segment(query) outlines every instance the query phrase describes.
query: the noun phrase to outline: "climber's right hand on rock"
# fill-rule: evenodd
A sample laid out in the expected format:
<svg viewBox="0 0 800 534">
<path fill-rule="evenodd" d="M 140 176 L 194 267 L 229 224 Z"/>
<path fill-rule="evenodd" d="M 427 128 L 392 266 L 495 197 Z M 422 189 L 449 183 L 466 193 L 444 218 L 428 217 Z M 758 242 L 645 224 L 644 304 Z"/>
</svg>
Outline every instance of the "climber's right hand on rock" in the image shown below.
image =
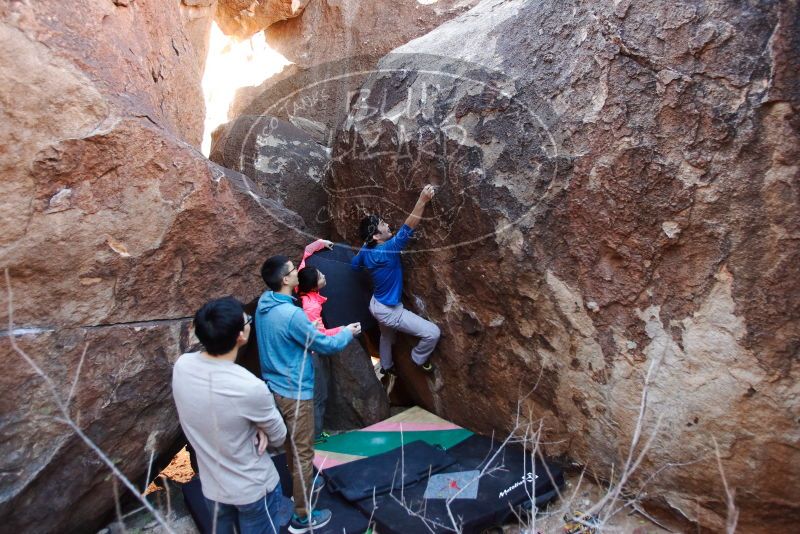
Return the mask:
<svg viewBox="0 0 800 534">
<path fill-rule="evenodd" d="M 428 203 L 433 197 L 435 193 L 434 185 L 428 184 L 423 189 L 420 195 L 420 199 Z"/>
</svg>

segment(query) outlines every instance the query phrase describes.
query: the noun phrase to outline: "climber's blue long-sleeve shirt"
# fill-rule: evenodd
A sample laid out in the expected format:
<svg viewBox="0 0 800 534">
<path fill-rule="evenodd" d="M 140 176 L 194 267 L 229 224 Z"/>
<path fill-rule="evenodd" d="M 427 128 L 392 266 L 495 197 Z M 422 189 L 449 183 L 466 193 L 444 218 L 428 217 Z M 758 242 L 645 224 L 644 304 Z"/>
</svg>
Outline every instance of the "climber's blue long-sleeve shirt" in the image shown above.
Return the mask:
<svg viewBox="0 0 800 534">
<path fill-rule="evenodd" d="M 366 268 L 370 272 L 373 282 L 375 299 L 387 306 L 395 306 L 401 302 L 403 283 L 403 274 L 400 253 L 406 246 L 414 231 L 410 226 L 404 224 L 398 231 L 396 235 L 384 243 L 370 248 L 364 245 L 356 256 L 352 259 L 351 264 L 354 269 Z"/>
</svg>

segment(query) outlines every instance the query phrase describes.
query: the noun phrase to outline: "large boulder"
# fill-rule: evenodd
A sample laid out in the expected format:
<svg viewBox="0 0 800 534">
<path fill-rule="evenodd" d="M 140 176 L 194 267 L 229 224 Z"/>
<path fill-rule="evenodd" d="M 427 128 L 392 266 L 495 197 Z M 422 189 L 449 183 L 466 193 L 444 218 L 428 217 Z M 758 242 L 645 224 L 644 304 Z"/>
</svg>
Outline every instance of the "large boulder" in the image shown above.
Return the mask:
<svg viewBox="0 0 800 534">
<path fill-rule="evenodd" d="M 415 380 L 418 400 L 447 418 L 479 431 L 508 432 L 519 412 L 541 422 L 549 453 L 565 453 L 605 479 L 617 481 L 638 427 L 640 401 L 646 384 L 646 407 L 634 456 L 650 446 L 627 485 L 630 496 L 721 531 L 728 511 L 714 449 L 716 439 L 727 481 L 735 490 L 742 531 L 790 531 L 800 518 L 800 437 L 797 357 L 800 344 L 800 203 L 797 44 L 800 27 L 796 2 L 761 4 L 647 2 L 539 2 L 486 0 L 474 9 L 387 55 L 362 87 L 333 146 L 330 190 L 338 233 L 357 244 L 357 220 L 365 211 L 378 211 L 399 226 L 426 181 L 440 185 L 406 261 L 406 304 L 442 327 L 434 378 Z"/>
<path fill-rule="evenodd" d="M 3 280 L 1 321 L 12 329 L 2 329 L 2 357 L 7 366 L 0 385 L 0 457 L 0 519 L 6 530 L 24 532 L 91 532 L 114 510 L 114 485 L 126 493 L 94 451 L 65 424 L 56 397 L 82 432 L 140 489 L 150 462 L 173 446 L 179 429 L 170 393 L 171 363 L 190 343 L 189 328 L 192 313 L 208 298 L 230 294 L 246 299 L 262 290 L 257 268 L 266 256 L 283 250 L 297 255 L 304 244 L 290 228 L 303 225 L 299 217 L 281 207 L 244 176 L 209 163 L 197 150 L 202 132 L 201 60 L 195 47 L 204 46 L 202 8 L 158 1 L 4 3 L 0 25 L 0 144 L 2 230 L 0 234 L 0 267 L 8 270 L 13 300 Z M 12 337 L 30 361 L 10 346 Z"/>
<path fill-rule="evenodd" d="M 326 405 L 324 429 L 345 430 L 359 429 L 387 419 L 390 415 L 389 399 L 383 386 L 377 377 L 370 358 L 359 342 L 352 342 L 339 354 L 328 357 L 329 363 L 328 400 Z"/>
<path fill-rule="evenodd" d="M 330 1 L 322 0 L 308 3 L 299 15 L 284 13 L 281 22 L 271 23 L 265 32 L 268 43 L 294 63 L 256 87 L 242 87 L 228 110 L 231 121 L 214 132 L 210 157 L 213 161 L 244 173 L 258 182 L 277 189 L 286 206 L 299 212 L 308 226 L 318 235 L 328 237 L 331 216 L 327 210 L 327 195 L 320 180 L 327 171 L 328 148 L 332 145 L 337 127 L 345 120 L 351 101 L 358 97 L 358 89 L 384 54 L 467 10 L 478 0 L 448 0 L 431 4 L 410 0 L 387 2 Z M 268 13 L 267 2 L 222 2 L 217 6 L 217 19 L 226 33 L 250 35 L 259 13 Z M 246 5 L 247 9 L 234 18 L 224 14 Z"/>
</svg>

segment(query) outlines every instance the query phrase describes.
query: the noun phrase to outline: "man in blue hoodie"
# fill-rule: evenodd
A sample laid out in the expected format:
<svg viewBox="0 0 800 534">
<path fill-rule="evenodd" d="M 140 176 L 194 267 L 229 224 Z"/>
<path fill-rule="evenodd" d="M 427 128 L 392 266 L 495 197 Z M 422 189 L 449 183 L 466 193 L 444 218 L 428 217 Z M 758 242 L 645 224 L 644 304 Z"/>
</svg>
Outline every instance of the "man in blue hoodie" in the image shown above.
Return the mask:
<svg viewBox="0 0 800 534">
<path fill-rule="evenodd" d="M 319 490 L 324 484 L 323 478 L 313 480 L 314 400 L 314 370 L 311 352 L 326 355 L 340 352 L 361 331 L 358 323 L 347 325 L 335 336 L 326 336 L 311 323 L 302 309 L 296 305 L 293 293 L 298 284 L 297 269 L 286 256 L 272 256 L 262 265 L 261 274 L 269 289 L 260 297 L 256 311 L 255 322 L 262 377 L 267 383 L 284 418 L 288 432 L 286 444 L 288 466 L 292 474 L 295 512 L 289 527 L 291 533 L 300 534 L 327 524 L 331 518 L 330 510 L 311 510 L 309 497 L 312 489 Z"/>
</svg>

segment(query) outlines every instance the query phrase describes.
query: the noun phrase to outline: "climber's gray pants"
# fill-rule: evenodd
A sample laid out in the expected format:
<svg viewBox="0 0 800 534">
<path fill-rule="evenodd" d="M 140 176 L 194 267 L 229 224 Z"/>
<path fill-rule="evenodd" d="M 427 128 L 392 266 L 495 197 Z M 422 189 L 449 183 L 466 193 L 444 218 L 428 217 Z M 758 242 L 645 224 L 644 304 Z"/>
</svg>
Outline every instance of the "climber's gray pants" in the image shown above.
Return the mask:
<svg viewBox="0 0 800 534">
<path fill-rule="evenodd" d="M 401 303 L 395 306 L 387 306 L 377 301 L 373 296 L 370 302 L 370 311 L 379 324 L 381 335 L 379 349 L 382 369 L 390 369 L 393 365 L 392 348 L 397 330 L 421 339 L 411 353 L 412 360 L 418 365 L 422 365 L 428 360 L 440 337 L 440 328 L 433 323 L 405 309 Z"/>
</svg>

